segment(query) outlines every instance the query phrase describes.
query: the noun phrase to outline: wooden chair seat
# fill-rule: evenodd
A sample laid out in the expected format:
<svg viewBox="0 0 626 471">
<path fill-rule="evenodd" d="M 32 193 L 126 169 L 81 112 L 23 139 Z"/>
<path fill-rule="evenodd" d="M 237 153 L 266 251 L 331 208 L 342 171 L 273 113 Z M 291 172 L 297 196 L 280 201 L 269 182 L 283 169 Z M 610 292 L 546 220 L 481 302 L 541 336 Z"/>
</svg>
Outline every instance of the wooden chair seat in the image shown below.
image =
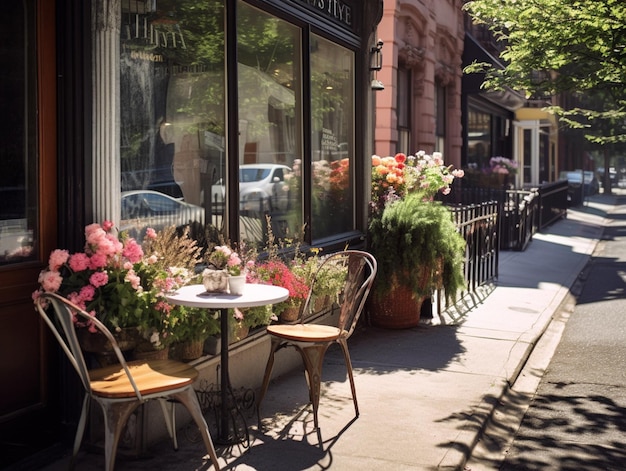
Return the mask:
<svg viewBox="0 0 626 471">
<path fill-rule="evenodd" d="M 143 361 L 139 360 L 126 363 L 137 386 L 142 396 L 147 396 L 176 388 L 184 387 L 192 384 L 198 378 L 198 371 L 186 363 L 170 360 L 163 360 Z M 113 398 L 124 398 L 137 396 L 135 390 L 123 368 L 119 364 L 91 370 L 89 374 L 91 386 L 93 393 L 102 397 Z"/>
<path fill-rule="evenodd" d="M 180 403 L 186 408 L 197 425 L 214 468 L 219 471 L 218 458 L 193 385 L 199 374 L 197 370 L 188 364 L 172 360 L 136 361 L 127 362 L 124 357 L 115 338 L 103 323 L 65 298 L 53 293 L 44 293 L 35 302 L 37 310 L 50 329 L 80 378 L 85 391 L 70 464 L 70 468 L 74 467 L 75 459 L 80 448 L 92 399 L 101 406 L 105 423 L 104 450 L 106 471 L 114 471 L 117 448 L 123 428 L 133 411 L 149 400 L 159 400 L 168 432 L 174 443 L 174 449 L 178 448 L 176 437 L 175 404 Z M 118 364 L 89 370 L 79 343 L 74 322 L 74 317 L 82 322 L 88 322 L 111 342 Z"/>
<path fill-rule="evenodd" d="M 276 353 L 280 348 L 293 347 L 300 353 L 304 366 L 309 392 L 310 401 L 313 407 L 314 425 L 318 428 L 318 412 L 320 397 L 322 367 L 325 354 L 330 345 L 337 343 L 343 352 L 356 415 L 358 418 L 359 412 L 351 362 L 346 341 L 353 333 L 376 275 L 377 265 L 375 258 L 370 253 L 354 250 L 347 250 L 328 256 L 319 267 L 310 287 L 308 295 L 300 311 L 299 323 L 270 325 L 266 328 L 272 342 L 257 406 L 260 411 L 260 405 L 268 389 Z M 338 264 L 348 269 L 342 292 L 342 300 L 336 325 L 328 325 L 304 323 L 304 315 L 309 312 L 318 273 L 322 273 L 325 264 Z"/>
<path fill-rule="evenodd" d="M 266 327 L 269 334 L 286 340 L 298 342 L 322 342 L 335 341 L 340 337 L 342 333 L 346 334 L 348 333 L 334 326 L 315 324 L 304 324 L 282 325 L 279 324 Z"/>
</svg>

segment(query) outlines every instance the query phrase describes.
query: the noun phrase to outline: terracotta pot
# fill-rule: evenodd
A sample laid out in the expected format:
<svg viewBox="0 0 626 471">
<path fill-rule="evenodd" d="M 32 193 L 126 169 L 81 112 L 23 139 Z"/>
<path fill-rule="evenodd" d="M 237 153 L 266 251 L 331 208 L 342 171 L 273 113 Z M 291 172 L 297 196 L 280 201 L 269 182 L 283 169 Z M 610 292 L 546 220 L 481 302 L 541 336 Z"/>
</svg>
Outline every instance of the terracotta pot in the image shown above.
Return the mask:
<svg viewBox="0 0 626 471">
<path fill-rule="evenodd" d="M 373 290 L 368 299 L 368 308 L 370 319 L 373 325 L 379 327 L 393 329 L 402 329 L 414 327 L 420 323 L 421 307 L 425 297 L 413 297 L 412 291 L 403 286 L 396 286 L 389 292 L 382 295 Z"/>
</svg>

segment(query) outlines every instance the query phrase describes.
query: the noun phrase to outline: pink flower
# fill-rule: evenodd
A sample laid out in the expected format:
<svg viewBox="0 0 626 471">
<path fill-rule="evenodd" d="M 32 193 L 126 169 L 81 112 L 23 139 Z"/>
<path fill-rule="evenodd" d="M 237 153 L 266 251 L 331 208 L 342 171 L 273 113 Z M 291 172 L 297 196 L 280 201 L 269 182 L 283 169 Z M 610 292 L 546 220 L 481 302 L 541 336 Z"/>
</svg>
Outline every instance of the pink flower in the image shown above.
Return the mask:
<svg viewBox="0 0 626 471">
<path fill-rule="evenodd" d="M 131 238 L 127 241 L 122 253 L 124 257 L 128 258 L 129 261 L 133 263 L 140 261 L 143 256 L 143 250 L 141 246 L 136 242 L 136 240 Z"/>
<path fill-rule="evenodd" d="M 125 277 L 125 281 L 128 281 L 135 290 L 138 290 L 140 286 L 141 279 L 140 278 L 135 272 L 131 270 L 132 271 L 128 271 Z"/>
<path fill-rule="evenodd" d="M 85 302 L 93 300 L 95 295 L 95 290 L 94 286 L 90 285 L 86 285 L 81 288 L 79 295 L 82 302 Z"/>
<path fill-rule="evenodd" d="M 227 264 L 230 267 L 237 266 L 241 264 L 242 262 L 241 258 L 234 252 L 232 252 L 229 257 Z"/>
<path fill-rule="evenodd" d="M 89 281 L 93 286 L 97 288 L 106 285 L 108 282 L 108 274 L 105 272 L 95 272 L 90 276 Z"/>
<path fill-rule="evenodd" d="M 97 254 L 94 254 L 90 257 L 89 268 L 93 270 L 96 270 L 105 267 L 107 263 L 107 257 L 103 254 L 95 253 Z"/>
<path fill-rule="evenodd" d="M 72 271 L 77 272 L 89 269 L 90 262 L 90 258 L 84 253 L 77 253 L 70 256 L 69 261 L 69 265 Z"/>
<path fill-rule="evenodd" d="M 146 233 L 146 238 L 151 239 L 156 239 L 157 235 L 156 231 L 152 228 L 147 228 Z"/>
<path fill-rule="evenodd" d="M 69 257 L 69 252 L 66 250 L 56 249 L 51 252 L 49 259 L 49 269 L 53 271 L 58 271 L 67 261 Z"/>
<path fill-rule="evenodd" d="M 41 271 L 40 275 L 38 280 L 42 287 L 45 292 L 54 292 L 58 291 L 62 283 L 63 279 L 58 271 Z"/>
<path fill-rule="evenodd" d="M 109 232 L 114 226 L 114 225 L 111 221 L 105 220 L 102 224 L 102 228 L 107 232 Z"/>
</svg>

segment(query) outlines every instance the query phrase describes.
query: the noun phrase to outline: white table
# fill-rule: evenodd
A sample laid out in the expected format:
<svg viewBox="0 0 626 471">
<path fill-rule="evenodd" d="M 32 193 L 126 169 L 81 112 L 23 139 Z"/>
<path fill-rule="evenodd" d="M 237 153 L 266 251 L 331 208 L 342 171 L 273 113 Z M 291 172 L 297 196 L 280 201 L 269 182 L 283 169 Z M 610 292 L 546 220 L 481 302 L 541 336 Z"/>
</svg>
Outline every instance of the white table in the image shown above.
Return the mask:
<svg viewBox="0 0 626 471">
<path fill-rule="evenodd" d="M 232 392 L 230 382 L 228 362 L 229 357 L 228 322 L 228 309 L 235 308 L 247 308 L 279 303 L 289 298 L 289 291 L 285 288 L 271 285 L 255 284 L 246 284 L 243 295 L 234 295 L 227 293 L 208 293 L 201 284 L 183 286 L 174 293 L 166 295 L 168 302 L 172 304 L 198 308 L 202 308 L 220 311 L 221 339 L 221 391 L 221 425 L 217 442 L 221 444 L 230 444 L 237 442 L 236 433 L 230 434 L 228 403 L 228 394 Z"/>
</svg>

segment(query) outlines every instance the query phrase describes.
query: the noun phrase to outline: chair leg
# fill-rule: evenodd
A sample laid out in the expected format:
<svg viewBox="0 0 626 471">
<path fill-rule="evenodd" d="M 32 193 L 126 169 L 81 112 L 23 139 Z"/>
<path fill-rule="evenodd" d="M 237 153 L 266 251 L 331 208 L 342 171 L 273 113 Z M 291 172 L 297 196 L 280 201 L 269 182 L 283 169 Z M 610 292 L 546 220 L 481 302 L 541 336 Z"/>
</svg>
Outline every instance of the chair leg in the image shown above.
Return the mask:
<svg viewBox="0 0 626 471">
<path fill-rule="evenodd" d="M 281 343 L 281 340 L 273 337 L 271 339 L 271 344 L 261 389 L 259 393 L 259 397 L 257 403 L 257 415 L 259 419 L 259 427 L 260 425 L 260 406 L 268 389 L 274 362 L 275 357 L 275 353 L 278 349 Z"/>
<path fill-rule="evenodd" d="M 117 448 L 122 431 L 130 415 L 141 403 L 135 399 L 127 402 L 117 402 L 113 403 L 104 399 L 99 398 L 97 399 L 101 406 L 104 414 L 105 428 L 105 469 L 108 471 L 113 471 L 115 463 Z"/>
<path fill-rule="evenodd" d="M 302 357 L 304 363 L 310 398 L 313 407 L 314 417 L 314 425 L 316 429 L 319 428 L 318 417 L 318 413 L 320 397 L 321 383 L 321 377 L 324 355 L 330 344 L 325 342 L 324 344 L 316 344 L 304 347 L 296 346 Z"/>
<path fill-rule="evenodd" d="M 352 396 L 355 410 L 356 417 L 359 417 L 359 411 L 358 406 L 355 386 L 352 367 L 351 361 L 347 345 L 347 341 L 344 337 L 337 340 L 340 345 L 343 352 L 345 362 L 347 370 L 350 383 Z"/>
<path fill-rule="evenodd" d="M 86 391 L 83 401 L 81 413 L 74 442 L 73 452 L 69 468 L 70 470 L 74 469 L 75 463 L 75 459 L 77 455 L 81 445 L 83 437 L 88 414 L 89 414 L 89 408 L 91 403 L 90 399 L 91 399 L 90 395 Z"/>
<path fill-rule="evenodd" d="M 161 398 L 159 402 L 163 413 L 164 419 L 168 433 L 173 442 L 173 447 L 176 452 L 178 447 L 176 431 L 175 410 L 175 402 L 171 401 Z"/>
<path fill-rule="evenodd" d="M 202 414 L 202 410 L 199 403 L 195 390 L 191 386 L 180 392 L 170 396 L 175 399 L 176 399 L 185 406 L 196 423 L 203 438 L 207 451 L 216 471 L 220 470 L 218 459 L 214 447 L 207 424 Z"/>
</svg>

